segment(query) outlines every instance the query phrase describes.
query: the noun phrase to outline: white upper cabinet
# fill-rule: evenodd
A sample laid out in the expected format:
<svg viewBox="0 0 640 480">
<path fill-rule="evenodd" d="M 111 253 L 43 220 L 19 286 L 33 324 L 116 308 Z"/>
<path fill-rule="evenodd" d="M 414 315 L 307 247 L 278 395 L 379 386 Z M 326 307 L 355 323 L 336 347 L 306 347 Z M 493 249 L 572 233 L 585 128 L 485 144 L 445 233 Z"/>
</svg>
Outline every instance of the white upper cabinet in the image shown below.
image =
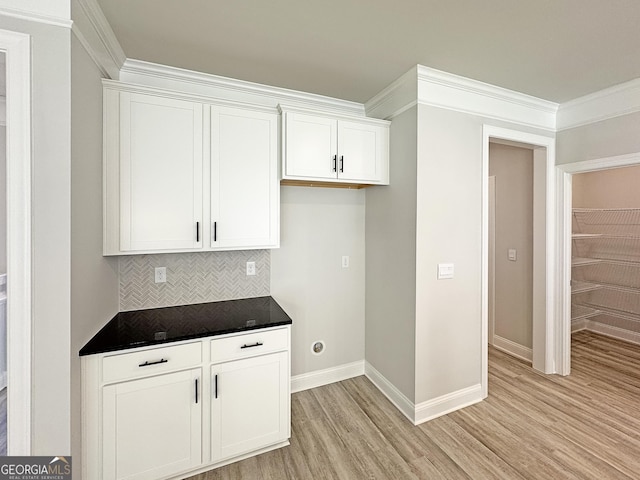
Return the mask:
<svg viewBox="0 0 640 480">
<path fill-rule="evenodd" d="M 193 100 L 182 94 L 108 81 L 104 81 L 104 175 L 103 254 L 110 255 L 264 248 L 279 247 L 278 114 L 274 108 L 222 105 Z"/>
<path fill-rule="evenodd" d="M 171 250 L 193 249 L 203 246 L 201 237 L 203 194 L 203 134 L 202 127 L 203 109 L 202 104 L 126 92 L 120 94 L 120 249 L 124 251 Z"/>
<path fill-rule="evenodd" d="M 220 249 L 254 247 L 277 247 L 279 239 L 279 225 L 278 144 L 278 114 L 236 108 L 211 106 L 211 248 Z"/>
<path fill-rule="evenodd" d="M 290 180 L 330 182 L 364 184 L 389 184 L 389 122 L 362 117 L 338 116 L 281 106 L 283 118 L 283 179 Z"/>
<path fill-rule="evenodd" d="M 287 160 L 284 174 L 285 178 L 293 177 L 300 178 L 316 178 L 328 180 L 336 178 L 337 146 L 337 120 L 329 118 L 307 115 L 300 113 L 288 112 L 284 114 L 284 130 Z"/>
</svg>

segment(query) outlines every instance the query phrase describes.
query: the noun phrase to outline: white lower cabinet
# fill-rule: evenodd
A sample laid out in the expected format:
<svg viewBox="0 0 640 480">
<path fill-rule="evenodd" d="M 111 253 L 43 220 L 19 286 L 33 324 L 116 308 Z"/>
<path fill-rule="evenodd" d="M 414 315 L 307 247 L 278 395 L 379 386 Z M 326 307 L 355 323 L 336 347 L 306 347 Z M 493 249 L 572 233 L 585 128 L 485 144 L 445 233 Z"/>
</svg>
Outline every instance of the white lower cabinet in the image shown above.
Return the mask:
<svg viewBox="0 0 640 480">
<path fill-rule="evenodd" d="M 184 478 L 254 454 L 287 445 L 290 433 L 290 327 L 285 326 L 174 343 L 163 346 L 82 356 L 83 480 L 162 480 Z"/>
<path fill-rule="evenodd" d="M 211 366 L 212 390 L 211 415 L 211 435 L 212 459 L 216 461 L 234 457 L 289 438 L 290 425 L 289 418 L 289 397 L 287 384 L 289 380 L 287 351 L 219 364 Z"/>
<path fill-rule="evenodd" d="M 103 390 L 103 451 L 104 479 L 115 480 L 125 479 L 136 480 L 150 480 L 166 477 L 200 465 L 201 461 L 202 418 L 201 369 L 197 368 L 106 386 Z"/>
</svg>

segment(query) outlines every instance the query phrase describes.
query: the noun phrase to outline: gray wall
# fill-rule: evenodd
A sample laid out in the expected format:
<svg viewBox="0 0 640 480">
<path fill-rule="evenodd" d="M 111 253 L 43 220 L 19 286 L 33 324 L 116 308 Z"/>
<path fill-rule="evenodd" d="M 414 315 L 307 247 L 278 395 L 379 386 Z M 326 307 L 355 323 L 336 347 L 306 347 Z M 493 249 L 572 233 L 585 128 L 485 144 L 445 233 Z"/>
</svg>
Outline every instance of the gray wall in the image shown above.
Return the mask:
<svg viewBox="0 0 640 480">
<path fill-rule="evenodd" d="M 525 347 L 532 348 L 533 241 L 533 150 L 492 143 L 490 147 L 489 175 L 495 176 L 496 189 L 495 230 L 495 334 Z M 508 260 L 508 249 L 517 249 L 517 258 L 516 262 Z"/>
<path fill-rule="evenodd" d="M 364 358 L 365 319 L 364 315 L 365 293 L 365 191 L 329 188 L 281 187 L 281 247 L 271 251 L 271 294 L 292 317 L 292 376 L 360 361 Z M 322 355 L 311 354 L 311 343 L 318 340 L 325 341 L 326 349 Z M 350 268 L 341 268 L 342 255 L 350 256 Z"/>
<path fill-rule="evenodd" d="M 0 16 L 0 29 L 31 34 L 32 72 L 32 255 L 33 294 L 32 343 L 32 454 L 37 455 L 67 455 L 71 453 L 70 438 L 70 393 L 71 389 L 70 360 L 70 267 L 71 263 L 70 226 L 70 70 L 70 29 Z"/>
<path fill-rule="evenodd" d="M 74 477 L 80 478 L 81 466 L 81 395 L 79 350 L 118 310 L 118 268 L 117 258 L 102 257 L 102 95 L 101 74 L 74 35 L 71 44 L 72 57 L 71 74 L 72 95 L 71 100 L 71 430 Z"/>
<path fill-rule="evenodd" d="M 427 106 L 420 106 L 418 120 L 419 135 L 418 158 L 417 262 L 416 361 L 416 404 L 481 383 L 481 315 L 480 302 L 482 121 L 479 117 Z M 437 280 L 437 263 L 455 263 L 455 275 L 453 279 Z"/>
<path fill-rule="evenodd" d="M 640 112 L 638 112 L 583 126 L 558 132 L 557 137 L 557 164 L 565 164 L 626 154 L 640 152 Z"/>
<path fill-rule="evenodd" d="M 390 137 L 390 185 L 366 189 L 366 310 L 365 359 L 410 400 L 414 402 L 416 377 L 415 362 L 416 309 L 416 205 L 417 185 L 416 180 L 418 133 L 417 106 L 392 119 Z"/>
</svg>

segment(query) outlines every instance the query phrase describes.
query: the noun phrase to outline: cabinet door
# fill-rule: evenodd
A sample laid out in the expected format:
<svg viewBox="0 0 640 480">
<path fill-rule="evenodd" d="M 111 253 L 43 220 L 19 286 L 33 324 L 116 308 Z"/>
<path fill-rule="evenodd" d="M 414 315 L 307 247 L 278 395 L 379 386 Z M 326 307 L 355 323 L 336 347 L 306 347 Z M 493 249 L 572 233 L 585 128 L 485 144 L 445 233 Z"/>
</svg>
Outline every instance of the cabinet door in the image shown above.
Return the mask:
<svg viewBox="0 0 640 480">
<path fill-rule="evenodd" d="M 290 425 L 290 411 L 288 363 L 288 352 L 283 352 L 225 363 L 212 366 L 212 428 L 211 432 L 212 458 L 215 462 L 283 441 L 289 437 Z"/>
<path fill-rule="evenodd" d="M 120 98 L 120 250 L 127 251 L 173 250 L 198 248 L 202 246 L 202 203 L 203 158 L 202 104 L 165 98 L 155 96 L 122 92 Z"/>
<path fill-rule="evenodd" d="M 338 178 L 343 180 L 376 182 L 383 179 L 382 169 L 384 164 L 383 157 L 385 150 L 385 135 L 388 135 L 388 129 L 375 125 L 339 120 L 338 125 Z"/>
<path fill-rule="evenodd" d="M 337 175 L 336 159 L 337 151 L 337 120 L 323 117 L 290 112 L 285 112 L 285 177 L 317 179 L 335 179 Z"/>
<path fill-rule="evenodd" d="M 201 463 L 201 369 L 192 370 L 168 374 L 105 386 L 103 392 L 103 479 L 149 480 L 172 475 L 197 466 Z"/>
<path fill-rule="evenodd" d="M 211 248 L 262 248 L 279 246 L 279 189 L 277 168 L 278 154 L 278 115 L 236 108 L 212 107 L 211 114 Z"/>
</svg>

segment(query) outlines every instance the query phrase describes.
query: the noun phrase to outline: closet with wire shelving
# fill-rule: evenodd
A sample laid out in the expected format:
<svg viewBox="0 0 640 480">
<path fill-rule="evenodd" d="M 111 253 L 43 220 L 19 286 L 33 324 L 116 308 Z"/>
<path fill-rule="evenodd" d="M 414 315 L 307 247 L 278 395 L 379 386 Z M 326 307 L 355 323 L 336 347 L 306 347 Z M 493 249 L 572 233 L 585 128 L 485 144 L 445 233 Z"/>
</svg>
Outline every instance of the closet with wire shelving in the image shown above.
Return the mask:
<svg viewBox="0 0 640 480">
<path fill-rule="evenodd" d="M 596 177 L 588 179 L 584 183 L 573 181 L 579 195 L 574 195 L 572 249 L 572 332 L 584 329 L 640 343 L 640 201 L 637 207 L 612 207 L 608 205 L 620 204 L 627 205 L 635 203 L 634 196 L 640 196 L 636 191 L 638 184 L 624 188 L 625 184 L 630 183 L 628 176 L 632 170 L 625 168 L 620 172 L 603 171 L 599 182 L 595 182 Z M 632 167 L 638 170 L 632 173 L 640 178 L 640 167 Z M 615 177 L 623 183 L 612 182 Z M 593 172 L 585 175 L 595 175 L 601 172 Z M 589 207 L 576 206 L 576 204 L 589 205 Z M 606 205 L 598 208 L 592 205 Z M 595 197 L 585 201 L 590 196 Z"/>
</svg>

